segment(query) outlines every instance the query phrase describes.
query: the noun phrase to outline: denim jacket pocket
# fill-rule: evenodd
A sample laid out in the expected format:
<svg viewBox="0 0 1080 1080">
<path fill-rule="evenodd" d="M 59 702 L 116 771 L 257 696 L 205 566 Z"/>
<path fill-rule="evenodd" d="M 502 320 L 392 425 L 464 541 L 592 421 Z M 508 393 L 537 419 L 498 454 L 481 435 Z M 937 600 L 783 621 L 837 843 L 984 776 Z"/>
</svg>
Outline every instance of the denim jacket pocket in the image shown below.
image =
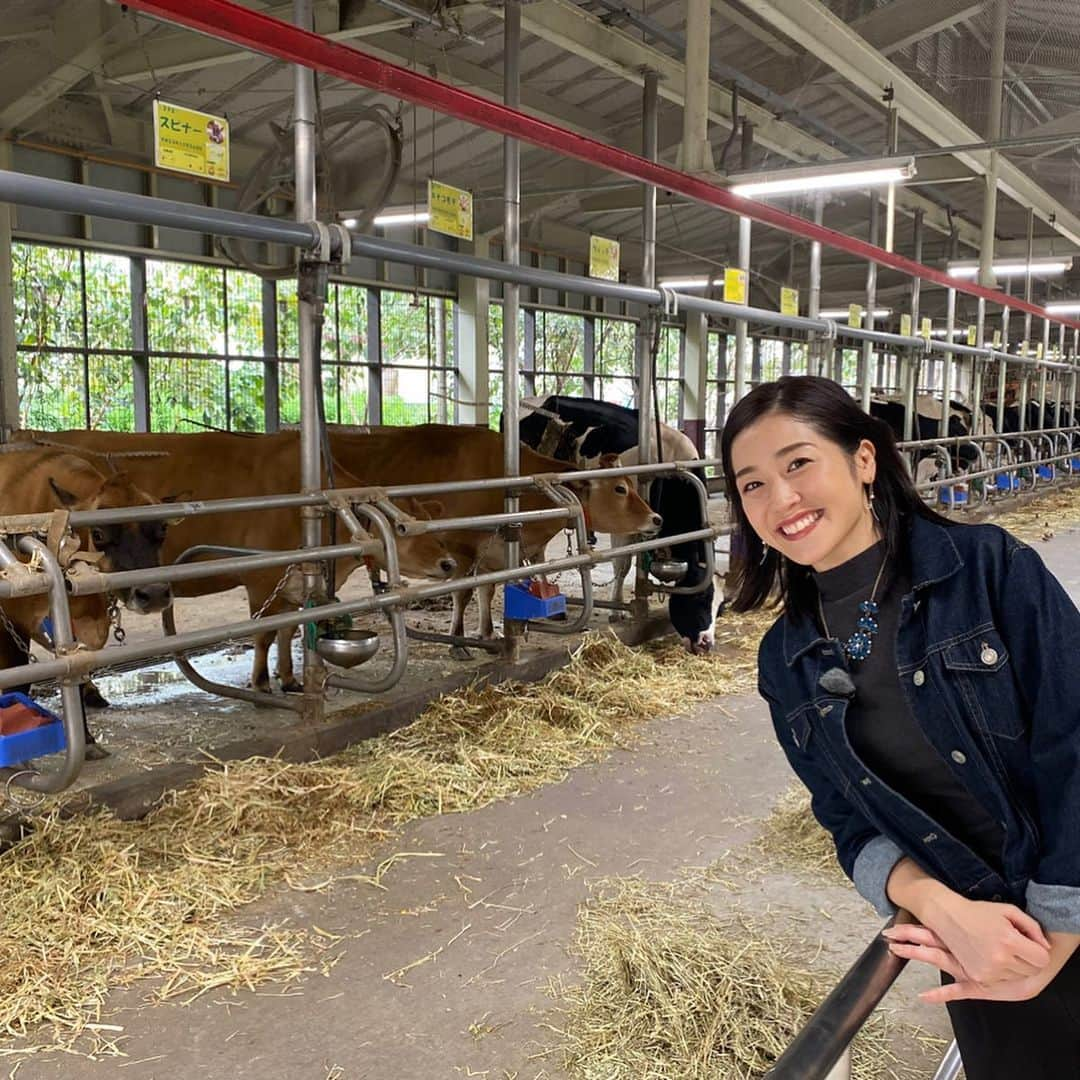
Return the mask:
<svg viewBox="0 0 1080 1080">
<path fill-rule="evenodd" d="M 1014 684 L 1006 646 L 995 628 L 987 626 L 962 639 L 946 646 L 942 653 L 947 679 L 959 689 L 971 717 L 991 735 L 1011 740 L 1025 734 L 1025 722 Z"/>
<path fill-rule="evenodd" d="M 787 716 L 787 722 L 789 726 L 793 740 L 797 748 L 804 753 L 807 752 L 812 730 L 810 716 L 812 706 L 803 706 Z"/>
</svg>

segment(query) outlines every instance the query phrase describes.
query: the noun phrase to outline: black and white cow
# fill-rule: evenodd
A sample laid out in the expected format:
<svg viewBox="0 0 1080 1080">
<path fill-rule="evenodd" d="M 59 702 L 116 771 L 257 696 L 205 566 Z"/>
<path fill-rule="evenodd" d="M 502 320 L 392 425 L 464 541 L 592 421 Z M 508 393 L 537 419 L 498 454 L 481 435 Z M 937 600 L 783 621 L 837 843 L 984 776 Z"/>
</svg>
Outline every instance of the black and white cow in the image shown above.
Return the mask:
<svg viewBox="0 0 1080 1080">
<path fill-rule="evenodd" d="M 544 399 L 523 399 L 519 429 L 521 441 L 547 454 L 587 468 L 605 454 L 618 453 L 621 465 L 638 464 L 638 411 L 602 401 L 562 396 L 550 396 Z M 689 480 L 672 474 L 651 479 L 648 503 L 664 520 L 659 536 L 671 536 L 707 528 L 696 491 Z M 714 645 L 718 590 L 715 579 L 700 593 L 670 595 L 668 611 L 673 626 L 691 652 L 708 652 Z M 670 545 L 670 558 L 688 563 L 687 575 L 676 584 L 684 586 L 700 585 L 705 573 L 705 540 Z M 664 461 L 687 460 L 699 457 L 693 443 L 682 433 L 666 425 L 660 425 L 660 456 Z M 622 602 L 624 584 L 631 565 L 629 557 L 615 562 L 612 600 Z M 656 436 L 654 426 L 652 440 L 655 451 Z M 698 477 L 704 481 L 703 469 Z"/>
</svg>

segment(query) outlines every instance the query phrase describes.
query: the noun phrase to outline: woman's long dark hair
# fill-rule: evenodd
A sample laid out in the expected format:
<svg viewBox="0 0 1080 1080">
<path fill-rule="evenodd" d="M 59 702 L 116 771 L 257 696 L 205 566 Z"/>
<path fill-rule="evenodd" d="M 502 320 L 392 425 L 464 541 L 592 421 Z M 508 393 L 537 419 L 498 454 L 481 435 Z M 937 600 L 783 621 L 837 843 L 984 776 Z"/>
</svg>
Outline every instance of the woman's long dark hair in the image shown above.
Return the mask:
<svg viewBox="0 0 1080 1080">
<path fill-rule="evenodd" d="M 763 561 L 764 546 L 745 515 L 731 460 L 731 450 L 735 437 L 764 416 L 778 412 L 805 423 L 852 456 L 864 439 L 872 443 L 876 452 L 875 509 L 890 551 L 898 557 L 906 557 L 907 539 L 912 517 L 917 515 L 947 526 L 956 523 L 930 509 L 918 493 L 898 450 L 892 430 L 885 422 L 867 414 L 839 384 L 827 378 L 812 376 L 788 376 L 758 386 L 736 404 L 727 418 L 721 437 L 721 454 L 728 498 L 734 521 L 743 542 L 744 560 L 737 574 L 736 595 L 729 606 L 737 613 L 761 607 L 778 588 L 778 602 L 793 616 L 810 615 L 816 602 L 816 589 L 811 578 L 811 568 L 798 564 L 771 548 Z"/>
</svg>

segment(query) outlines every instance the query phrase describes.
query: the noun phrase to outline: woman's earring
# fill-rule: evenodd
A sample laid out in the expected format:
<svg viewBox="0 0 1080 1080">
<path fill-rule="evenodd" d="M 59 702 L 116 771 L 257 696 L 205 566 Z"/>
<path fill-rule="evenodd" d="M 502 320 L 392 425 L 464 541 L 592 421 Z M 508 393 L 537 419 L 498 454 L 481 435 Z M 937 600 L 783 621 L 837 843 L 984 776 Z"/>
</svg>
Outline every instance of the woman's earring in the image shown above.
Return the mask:
<svg viewBox="0 0 1080 1080">
<path fill-rule="evenodd" d="M 880 523 L 880 519 L 875 504 L 875 492 L 872 484 L 866 485 L 867 491 L 867 498 L 866 507 L 875 519 Z"/>
<path fill-rule="evenodd" d="M 767 544 L 763 544 L 763 552 L 761 558 L 759 562 L 759 566 L 763 566 L 768 558 L 770 552 L 770 548 Z"/>
</svg>

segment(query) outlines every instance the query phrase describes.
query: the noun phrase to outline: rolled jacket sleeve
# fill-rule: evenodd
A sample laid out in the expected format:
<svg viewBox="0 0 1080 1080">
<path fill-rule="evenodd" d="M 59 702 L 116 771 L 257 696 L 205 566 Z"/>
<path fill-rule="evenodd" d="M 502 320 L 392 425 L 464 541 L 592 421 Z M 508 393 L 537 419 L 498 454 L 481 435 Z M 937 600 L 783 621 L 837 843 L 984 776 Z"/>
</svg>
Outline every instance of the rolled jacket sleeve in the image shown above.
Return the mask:
<svg viewBox="0 0 1080 1080">
<path fill-rule="evenodd" d="M 1006 644 L 1030 722 L 1029 743 L 1036 793 L 1040 841 L 1039 857 L 1026 891 L 1026 910 L 1049 932 L 1080 933 L 1080 693 L 1077 688 L 1075 665 L 1080 654 L 1080 611 L 1034 550 L 1017 542 L 1009 551 L 1000 600 L 999 631 Z"/>
<path fill-rule="evenodd" d="M 832 837 L 840 865 L 862 896 L 884 917 L 894 915 L 898 909 L 887 899 L 886 886 L 891 871 L 903 854 L 900 848 L 883 834 L 847 800 L 831 778 L 796 741 L 779 703 L 759 681 L 759 692 L 769 705 L 776 736 L 791 766 L 811 795 L 811 810 L 816 820 Z"/>
</svg>

